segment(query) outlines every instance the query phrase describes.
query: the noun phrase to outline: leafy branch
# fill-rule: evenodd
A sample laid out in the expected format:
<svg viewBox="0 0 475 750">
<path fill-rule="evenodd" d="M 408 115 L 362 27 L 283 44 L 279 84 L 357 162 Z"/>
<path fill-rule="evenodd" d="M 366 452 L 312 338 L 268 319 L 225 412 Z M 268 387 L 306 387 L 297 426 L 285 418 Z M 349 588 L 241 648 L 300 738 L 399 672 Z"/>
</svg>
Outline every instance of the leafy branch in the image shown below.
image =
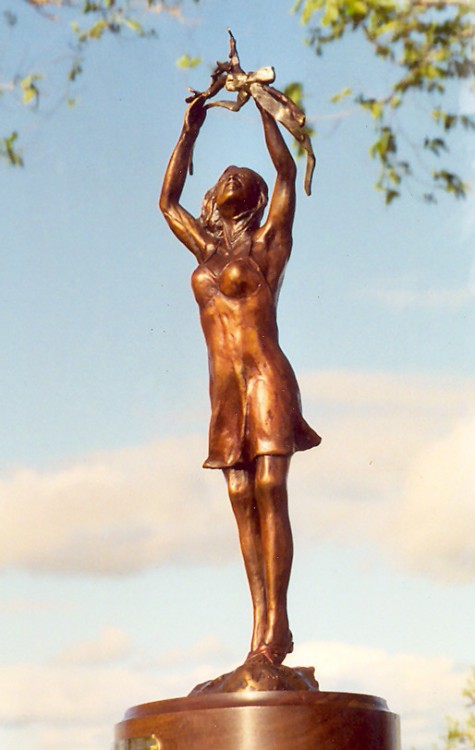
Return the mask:
<svg viewBox="0 0 475 750">
<path fill-rule="evenodd" d="M 318 55 L 322 55 L 326 46 L 339 40 L 349 33 L 361 33 L 370 46 L 374 55 L 393 67 L 395 78 L 390 90 L 384 97 L 374 97 L 365 92 L 354 93 L 348 88 L 331 98 L 335 103 L 352 94 L 354 103 L 371 115 L 376 138 L 370 148 L 370 156 L 379 163 L 379 176 L 375 186 L 384 193 L 386 204 L 400 196 L 402 182 L 413 175 L 413 169 L 408 160 L 400 157 L 400 142 L 397 113 L 413 97 L 408 95 L 427 95 L 429 101 L 436 100 L 427 110 L 427 133 L 417 145 L 418 150 L 433 158 L 439 158 L 448 152 L 447 134 L 457 127 L 469 130 L 475 130 L 475 118 L 469 114 L 461 114 L 443 108 L 443 95 L 447 93 L 447 85 L 454 80 L 462 81 L 475 77 L 475 0 L 372 0 L 298 0 L 293 9 L 300 14 L 302 23 L 309 27 L 308 41 Z M 445 168 L 432 168 L 429 172 L 429 188 L 424 194 L 425 200 L 434 202 L 436 191 L 442 190 L 458 198 L 465 197 L 469 185 L 459 176 Z M 430 132 L 434 125 L 440 130 L 434 137 Z"/>
<path fill-rule="evenodd" d="M 472 669 L 471 675 L 467 681 L 463 694 L 466 699 L 467 714 L 463 720 L 459 720 L 451 718 L 447 720 L 446 732 L 443 738 L 443 743 L 442 750 L 475 750 L 475 669 Z"/>
<path fill-rule="evenodd" d="M 62 101 L 73 107 L 75 99 L 68 95 L 69 90 L 83 72 L 87 46 L 99 40 L 106 34 L 118 35 L 128 33 L 141 38 L 155 38 L 156 33 L 153 23 L 153 14 L 164 13 L 175 15 L 180 13 L 181 0 L 22 0 L 49 22 L 69 21 L 72 37 L 70 48 L 72 50 L 65 74 L 66 93 L 62 96 Z M 13 81 L 0 85 L 0 97 L 7 96 L 16 98 L 23 106 L 39 109 L 42 100 L 41 83 L 46 80 L 44 75 L 37 72 L 26 71 L 16 75 Z M 0 137 L 0 159 L 12 166 L 23 166 L 23 159 L 18 150 L 18 134 L 15 129 L 10 135 Z M 14 12 L 9 11 L 4 14 L 4 22 L 11 27 L 17 23 L 18 17 Z"/>
</svg>

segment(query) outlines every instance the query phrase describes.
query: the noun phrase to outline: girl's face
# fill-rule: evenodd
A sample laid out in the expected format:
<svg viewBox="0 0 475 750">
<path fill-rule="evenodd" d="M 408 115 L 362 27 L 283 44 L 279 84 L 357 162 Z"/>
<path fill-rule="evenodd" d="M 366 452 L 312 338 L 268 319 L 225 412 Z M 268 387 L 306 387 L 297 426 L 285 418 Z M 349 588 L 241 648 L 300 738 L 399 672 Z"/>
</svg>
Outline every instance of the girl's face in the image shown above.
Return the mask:
<svg viewBox="0 0 475 750">
<path fill-rule="evenodd" d="M 217 182 L 216 202 L 219 210 L 222 215 L 226 217 L 240 214 L 244 211 L 249 211 L 258 206 L 260 195 L 260 188 L 253 171 L 243 167 L 229 166 Z"/>
</svg>

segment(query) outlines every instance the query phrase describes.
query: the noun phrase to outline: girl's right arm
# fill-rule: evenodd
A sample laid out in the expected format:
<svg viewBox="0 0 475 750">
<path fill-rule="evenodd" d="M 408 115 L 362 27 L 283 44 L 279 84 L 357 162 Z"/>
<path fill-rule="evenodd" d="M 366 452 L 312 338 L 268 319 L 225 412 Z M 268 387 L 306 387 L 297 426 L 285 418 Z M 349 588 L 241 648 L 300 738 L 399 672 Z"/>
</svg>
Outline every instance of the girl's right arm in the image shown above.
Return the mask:
<svg viewBox="0 0 475 750">
<path fill-rule="evenodd" d="M 160 209 L 173 232 L 178 238 L 195 256 L 199 263 L 203 258 L 206 245 L 206 236 L 204 231 L 197 220 L 179 203 L 182 193 L 192 155 L 194 145 L 206 115 L 205 96 L 200 94 L 189 106 L 186 112 L 183 128 L 166 170 L 159 202 Z"/>
</svg>

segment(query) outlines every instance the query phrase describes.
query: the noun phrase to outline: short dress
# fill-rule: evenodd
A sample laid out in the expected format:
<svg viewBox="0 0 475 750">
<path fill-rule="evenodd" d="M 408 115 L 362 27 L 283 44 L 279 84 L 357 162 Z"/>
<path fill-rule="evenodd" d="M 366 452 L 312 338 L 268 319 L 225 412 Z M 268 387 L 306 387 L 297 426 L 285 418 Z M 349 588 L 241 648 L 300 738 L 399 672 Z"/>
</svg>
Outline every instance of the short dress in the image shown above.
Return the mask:
<svg viewBox="0 0 475 750">
<path fill-rule="evenodd" d="M 192 277 L 192 288 L 199 306 L 201 322 L 208 349 L 210 382 L 211 418 L 209 430 L 209 454 L 203 466 L 207 468 L 223 468 L 248 466 L 257 456 L 266 455 L 291 456 L 294 452 L 311 448 L 321 443 L 321 439 L 302 417 L 300 394 L 296 378 L 291 366 L 279 346 L 276 316 L 276 299 L 257 261 L 249 254 L 244 257 L 230 260 L 217 270 L 208 265 L 209 257 L 194 270 Z"/>
</svg>

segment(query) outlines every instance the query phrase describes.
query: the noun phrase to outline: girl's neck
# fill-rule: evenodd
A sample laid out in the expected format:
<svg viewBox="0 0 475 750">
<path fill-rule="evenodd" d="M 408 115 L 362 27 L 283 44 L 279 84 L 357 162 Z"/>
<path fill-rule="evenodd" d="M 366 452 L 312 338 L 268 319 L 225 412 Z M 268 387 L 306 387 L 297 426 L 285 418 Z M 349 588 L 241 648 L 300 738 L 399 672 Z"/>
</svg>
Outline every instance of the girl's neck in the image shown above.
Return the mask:
<svg viewBox="0 0 475 750">
<path fill-rule="evenodd" d="M 234 248 L 239 239 L 241 232 L 240 232 L 236 222 L 231 220 L 223 221 L 223 237 L 226 248 L 230 251 Z"/>
<path fill-rule="evenodd" d="M 240 217 L 223 220 L 222 224 L 223 228 L 223 237 L 225 246 L 229 252 L 232 252 L 237 245 L 241 243 L 245 243 L 246 239 L 250 239 L 250 234 L 246 220 L 247 217 L 241 216 Z"/>
</svg>

